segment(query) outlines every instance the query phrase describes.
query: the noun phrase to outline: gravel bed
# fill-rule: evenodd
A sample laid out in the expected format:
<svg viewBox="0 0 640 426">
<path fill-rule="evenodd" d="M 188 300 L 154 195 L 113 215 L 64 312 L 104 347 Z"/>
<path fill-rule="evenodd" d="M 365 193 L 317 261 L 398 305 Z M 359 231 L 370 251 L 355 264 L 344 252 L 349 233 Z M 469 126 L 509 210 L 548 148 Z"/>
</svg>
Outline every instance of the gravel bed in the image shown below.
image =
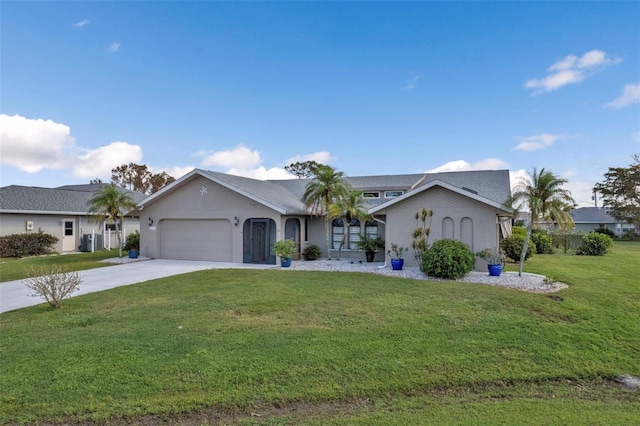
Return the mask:
<svg viewBox="0 0 640 426">
<path fill-rule="evenodd" d="M 345 259 L 338 260 L 320 259 L 312 261 L 301 260 L 293 261 L 291 267 L 282 269 L 297 270 L 307 270 L 373 273 L 404 278 L 437 281 L 446 281 L 441 279 L 427 276 L 416 267 L 405 267 L 400 271 L 395 271 L 379 262 L 368 263 L 357 260 Z M 553 293 L 568 287 L 567 285 L 559 282 L 545 282 L 545 276 L 524 272 L 520 278 L 517 272 L 504 272 L 498 277 L 494 277 L 485 272 L 473 271 L 458 281 L 481 284 L 506 287 L 536 293 Z"/>
</svg>

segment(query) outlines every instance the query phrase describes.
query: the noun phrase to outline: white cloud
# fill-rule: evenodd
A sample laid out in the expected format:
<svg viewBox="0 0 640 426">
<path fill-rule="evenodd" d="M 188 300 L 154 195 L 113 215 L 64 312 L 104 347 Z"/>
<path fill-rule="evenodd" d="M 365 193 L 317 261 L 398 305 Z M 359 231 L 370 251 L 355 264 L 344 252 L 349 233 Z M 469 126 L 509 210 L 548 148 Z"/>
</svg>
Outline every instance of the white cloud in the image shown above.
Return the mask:
<svg viewBox="0 0 640 426">
<path fill-rule="evenodd" d="M 622 58 L 611 58 L 607 56 L 605 52 L 593 49 L 580 57 L 573 55 L 569 55 L 553 64 L 548 68 L 546 77 L 527 80 L 524 86 L 527 89 L 533 89 L 534 95 L 555 90 L 566 85 L 578 83 L 602 70 L 607 67 L 622 62 Z"/>
<path fill-rule="evenodd" d="M 605 107 L 612 108 L 622 108 L 636 103 L 640 103 L 640 83 L 632 83 L 626 85 L 623 90 L 623 94 L 618 98 L 611 102 L 605 105 Z"/>
<path fill-rule="evenodd" d="M 501 159 L 493 158 L 488 158 L 472 164 L 463 160 L 452 161 L 433 169 L 427 171 L 427 173 L 452 172 L 458 171 L 481 170 L 491 170 L 508 169 L 509 165 Z"/>
<path fill-rule="evenodd" d="M 91 22 L 87 19 L 84 19 L 80 21 L 73 24 L 73 27 L 83 27 L 89 24 Z"/>
<path fill-rule="evenodd" d="M 286 162 L 287 165 L 298 162 L 314 161 L 321 164 L 328 164 L 335 159 L 333 158 L 329 152 L 325 151 L 321 151 L 313 153 L 304 155 L 297 155 L 288 159 Z"/>
<path fill-rule="evenodd" d="M 48 120 L 27 118 L 16 115 L 12 116 L 0 114 L 0 155 L 0 163 L 14 166 L 27 173 L 36 173 L 46 169 L 70 169 L 75 177 L 110 177 L 112 168 L 131 162 L 139 162 L 142 158 L 142 150 L 139 146 L 129 144 L 125 142 L 115 142 L 97 149 L 85 149 L 77 147 L 68 126 Z"/>
<path fill-rule="evenodd" d="M 414 90 L 416 86 L 417 82 L 420 78 L 420 76 L 416 75 L 413 76 L 407 80 L 403 88 L 403 90 Z"/>
<path fill-rule="evenodd" d="M 541 150 L 547 148 L 551 146 L 558 140 L 566 139 L 566 136 L 559 134 L 553 134 L 541 133 L 543 134 L 529 136 L 521 139 L 520 143 L 513 148 L 512 147 L 512 151 L 532 151 Z"/>
<path fill-rule="evenodd" d="M 134 163 L 140 163 L 143 157 L 142 147 L 136 145 L 132 145 L 126 142 L 116 141 L 96 149 L 85 149 L 83 154 L 78 156 L 79 162 L 72 166 L 74 176 L 81 178 L 100 176 L 110 176 L 112 169 L 123 164 Z"/>
<path fill-rule="evenodd" d="M 114 53 L 118 51 L 120 47 L 120 44 L 115 42 L 112 43 L 108 45 L 107 50 L 109 53 Z"/>
<path fill-rule="evenodd" d="M 17 167 L 21 170 L 30 173 L 36 173 L 45 168 L 58 169 L 65 167 L 67 151 L 74 149 L 75 141 L 71 136 L 69 127 L 51 120 L 31 119 L 16 115 L 10 116 L 0 113 L 0 154 L 0 163 Z"/>
<path fill-rule="evenodd" d="M 251 150 L 242 144 L 241 144 L 230 150 L 217 151 L 207 154 L 203 152 L 198 153 L 201 155 L 205 155 L 202 161 L 202 166 L 216 166 L 228 169 L 246 170 L 258 167 L 262 162 L 259 151 L 255 150 Z"/>
<path fill-rule="evenodd" d="M 250 149 L 241 144 L 232 149 L 211 152 L 201 151 L 195 154 L 204 158 L 201 163 L 202 167 L 214 166 L 226 173 L 262 180 L 275 179 L 291 179 L 293 176 L 282 167 L 275 167 L 267 168 L 262 165 L 263 162 L 259 151 Z M 287 160 L 286 164 L 308 161 L 315 161 L 322 164 L 326 164 L 333 159 L 329 152 L 323 151 L 314 153 L 294 156 Z"/>
</svg>

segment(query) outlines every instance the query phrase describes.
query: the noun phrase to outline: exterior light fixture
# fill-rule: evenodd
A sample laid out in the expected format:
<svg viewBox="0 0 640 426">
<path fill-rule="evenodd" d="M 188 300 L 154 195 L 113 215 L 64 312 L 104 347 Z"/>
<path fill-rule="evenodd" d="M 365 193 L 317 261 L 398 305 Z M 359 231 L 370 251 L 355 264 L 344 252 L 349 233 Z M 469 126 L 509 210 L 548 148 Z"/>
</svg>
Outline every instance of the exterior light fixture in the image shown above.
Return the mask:
<svg viewBox="0 0 640 426">
<path fill-rule="evenodd" d="M 151 217 L 149 217 L 148 222 L 149 227 L 153 226 L 154 221 L 153 220 Z"/>
<path fill-rule="evenodd" d="M 234 217 L 234 225 L 237 227 L 239 224 L 239 219 L 236 215 L 236 217 Z"/>
</svg>

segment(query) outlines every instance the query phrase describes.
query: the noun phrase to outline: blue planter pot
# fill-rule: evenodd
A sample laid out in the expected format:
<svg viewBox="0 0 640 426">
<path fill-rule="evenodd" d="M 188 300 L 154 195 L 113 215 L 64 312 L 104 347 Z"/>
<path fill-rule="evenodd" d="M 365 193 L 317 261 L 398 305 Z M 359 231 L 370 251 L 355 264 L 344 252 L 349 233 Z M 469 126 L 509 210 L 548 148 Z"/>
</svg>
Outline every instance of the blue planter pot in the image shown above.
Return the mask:
<svg viewBox="0 0 640 426">
<path fill-rule="evenodd" d="M 140 253 L 136 250 L 129 250 L 128 253 L 128 257 L 131 258 L 138 258 L 139 254 Z"/>
<path fill-rule="evenodd" d="M 393 271 L 394 270 L 402 270 L 404 262 L 404 259 L 391 259 L 391 263 Z"/>
<path fill-rule="evenodd" d="M 503 265 L 501 264 L 496 264 L 494 265 L 488 265 L 488 269 L 490 277 L 491 276 L 500 276 L 503 268 Z"/>
<path fill-rule="evenodd" d="M 290 258 L 281 258 L 281 266 L 284 267 L 290 267 L 291 265 L 292 259 Z"/>
</svg>

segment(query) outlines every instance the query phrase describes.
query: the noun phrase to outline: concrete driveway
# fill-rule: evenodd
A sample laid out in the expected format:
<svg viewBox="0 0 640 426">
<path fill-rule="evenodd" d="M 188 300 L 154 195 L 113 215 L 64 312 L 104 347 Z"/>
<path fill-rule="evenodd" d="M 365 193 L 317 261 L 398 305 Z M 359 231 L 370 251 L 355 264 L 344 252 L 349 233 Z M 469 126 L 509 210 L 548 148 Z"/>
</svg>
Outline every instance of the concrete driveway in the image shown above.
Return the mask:
<svg viewBox="0 0 640 426">
<path fill-rule="evenodd" d="M 128 263 L 82 271 L 78 271 L 82 279 L 80 290 L 72 294 L 75 296 L 138 283 L 159 278 L 207 269 L 235 268 L 242 269 L 268 269 L 279 268 L 279 266 L 273 265 L 241 264 L 233 263 L 154 259 L 137 262 Z M 0 283 L 0 313 L 35 305 L 46 303 L 42 298 L 29 296 L 29 290 L 21 280 Z"/>
</svg>

